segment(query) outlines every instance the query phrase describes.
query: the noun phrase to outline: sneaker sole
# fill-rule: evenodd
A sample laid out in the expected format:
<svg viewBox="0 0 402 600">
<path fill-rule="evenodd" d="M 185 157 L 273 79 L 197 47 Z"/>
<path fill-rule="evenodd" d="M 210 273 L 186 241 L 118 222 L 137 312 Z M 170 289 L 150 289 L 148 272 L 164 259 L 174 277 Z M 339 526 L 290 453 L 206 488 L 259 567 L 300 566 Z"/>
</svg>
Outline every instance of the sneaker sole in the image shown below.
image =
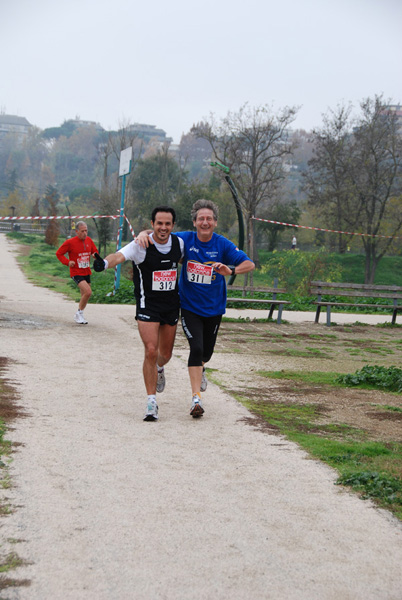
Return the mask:
<svg viewBox="0 0 402 600">
<path fill-rule="evenodd" d="M 158 419 L 158 417 L 153 415 L 147 415 L 142 419 L 145 421 L 157 421 Z"/>
<path fill-rule="evenodd" d="M 204 413 L 204 409 L 198 404 L 199 405 L 195 405 L 193 409 L 191 410 L 190 414 L 193 418 L 197 418 L 202 417 L 202 416 Z"/>
</svg>

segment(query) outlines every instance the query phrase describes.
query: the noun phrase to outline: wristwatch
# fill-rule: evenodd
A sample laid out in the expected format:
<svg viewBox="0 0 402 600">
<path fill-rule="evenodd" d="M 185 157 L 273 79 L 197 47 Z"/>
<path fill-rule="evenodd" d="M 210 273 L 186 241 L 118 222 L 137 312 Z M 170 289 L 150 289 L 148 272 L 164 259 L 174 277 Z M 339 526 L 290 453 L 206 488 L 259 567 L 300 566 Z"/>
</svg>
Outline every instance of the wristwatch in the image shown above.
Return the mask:
<svg viewBox="0 0 402 600">
<path fill-rule="evenodd" d="M 237 267 L 233 266 L 230 266 L 231 270 L 231 274 L 232 276 L 235 275 L 235 268 Z"/>
</svg>

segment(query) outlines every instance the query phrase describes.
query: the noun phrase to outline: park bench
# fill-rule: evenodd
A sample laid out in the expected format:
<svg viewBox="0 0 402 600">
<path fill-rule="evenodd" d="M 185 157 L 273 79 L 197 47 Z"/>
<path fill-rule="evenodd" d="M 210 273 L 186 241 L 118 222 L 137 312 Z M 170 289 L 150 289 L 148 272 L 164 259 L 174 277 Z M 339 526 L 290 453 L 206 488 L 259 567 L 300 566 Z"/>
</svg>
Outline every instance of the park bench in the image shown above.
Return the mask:
<svg viewBox="0 0 402 600">
<path fill-rule="evenodd" d="M 278 280 L 275 278 L 273 287 L 258 288 L 253 286 L 243 286 L 227 285 L 227 291 L 235 291 L 239 293 L 239 296 L 233 297 L 227 296 L 227 303 L 259 304 L 265 304 L 270 306 L 267 320 L 271 319 L 274 311 L 277 307 L 278 312 L 277 319 L 277 323 L 280 324 L 282 320 L 282 316 L 283 306 L 291 302 L 282 299 L 278 299 L 278 294 L 283 294 L 287 291 L 283 288 L 278 288 Z M 263 294 L 265 297 L 255 297 L 255 293 Z"/>
<path fill-rule="evenodd" d="M 402 299 L 402 287 L 391 285 L 358 284 L 352 283 L 334 283 L 318 281 L 312 281 L 310 285 L 310 290 L 311 294 L 317 295 L 317 300 L 313 303 L 317 306 L 315 318 L 315 323 L 319 323 L 320 312 L 322 307 L 326 307 L 327 318 L 326 325 L 331 326 L 331 307 L 334 306 L 364 308 L 380 308 L 392 310 L 392 324 L 395 324 L 398 310 L 402 310 L 402 305 L 397 303 Z M 387 299 L 389 303 L 379 304 L 359 302 L 363 298 Z M 327 300 L 323 300 L 323 296 L 333 296 L 350 298 L 354 298 L 355 302 L 344 302 L 337 299 Z"/>
</svg>

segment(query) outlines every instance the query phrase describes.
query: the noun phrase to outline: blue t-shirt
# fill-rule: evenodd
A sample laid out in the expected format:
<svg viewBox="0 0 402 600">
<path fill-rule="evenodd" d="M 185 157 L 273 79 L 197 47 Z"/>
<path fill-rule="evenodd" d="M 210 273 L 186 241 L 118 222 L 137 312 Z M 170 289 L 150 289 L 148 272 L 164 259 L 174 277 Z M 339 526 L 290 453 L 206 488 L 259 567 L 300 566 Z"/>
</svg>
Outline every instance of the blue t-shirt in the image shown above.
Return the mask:
<svg viewBox="0 0 402 600">
<path fill-rule="evenodd" d="M 184 240 L 184 255 L 179 284 L 179 290 L 181 307 L 202 316 L 217 316 L 225 313 L 226 307 L 226 284 L 225 277 L 212 270 L 211 265 L 216 262 L 235 266 L 249 259 L 247 255 L 236 247 L 231 241 L 220 235 L 213 233 L 211 240 L 207 242 L 202 242 L 197 238 L 197 233 L 187 231 L 174 234 Z"/>
</svg>

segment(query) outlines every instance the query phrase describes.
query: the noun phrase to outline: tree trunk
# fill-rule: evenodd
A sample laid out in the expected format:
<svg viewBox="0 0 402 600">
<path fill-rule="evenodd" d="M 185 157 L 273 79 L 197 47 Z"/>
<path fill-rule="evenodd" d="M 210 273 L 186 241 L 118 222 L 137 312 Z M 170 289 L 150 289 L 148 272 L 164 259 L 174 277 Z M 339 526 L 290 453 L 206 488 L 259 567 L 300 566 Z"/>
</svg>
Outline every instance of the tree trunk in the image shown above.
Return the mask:
<svg viewBox="0 0 402 600">
<path fill-rule="evenodd" d="M 370 238 L 365 245 L 365 283 L 369 284 L 373 284 L 374 282 L 378 260 L 376 256 L 376 246 Z"/>
<path fill-rule="evenodd" d="M 347 244 L 346 243 L 345 237 L 342 233 L 338 234 L 338 250 L 340 254 L 344 254 L 346 251 Z"/>
<path fill-rule="evenodd" d="M 246 235 L 246 253 L 253 262 L 254 250 L 254 238 L 253 225 L 252 218 L 247 214 Z M 253 285 L 253 280 L 252 271 L 245 274 L 244 277 L 244 286 Z"/>
</svg>

